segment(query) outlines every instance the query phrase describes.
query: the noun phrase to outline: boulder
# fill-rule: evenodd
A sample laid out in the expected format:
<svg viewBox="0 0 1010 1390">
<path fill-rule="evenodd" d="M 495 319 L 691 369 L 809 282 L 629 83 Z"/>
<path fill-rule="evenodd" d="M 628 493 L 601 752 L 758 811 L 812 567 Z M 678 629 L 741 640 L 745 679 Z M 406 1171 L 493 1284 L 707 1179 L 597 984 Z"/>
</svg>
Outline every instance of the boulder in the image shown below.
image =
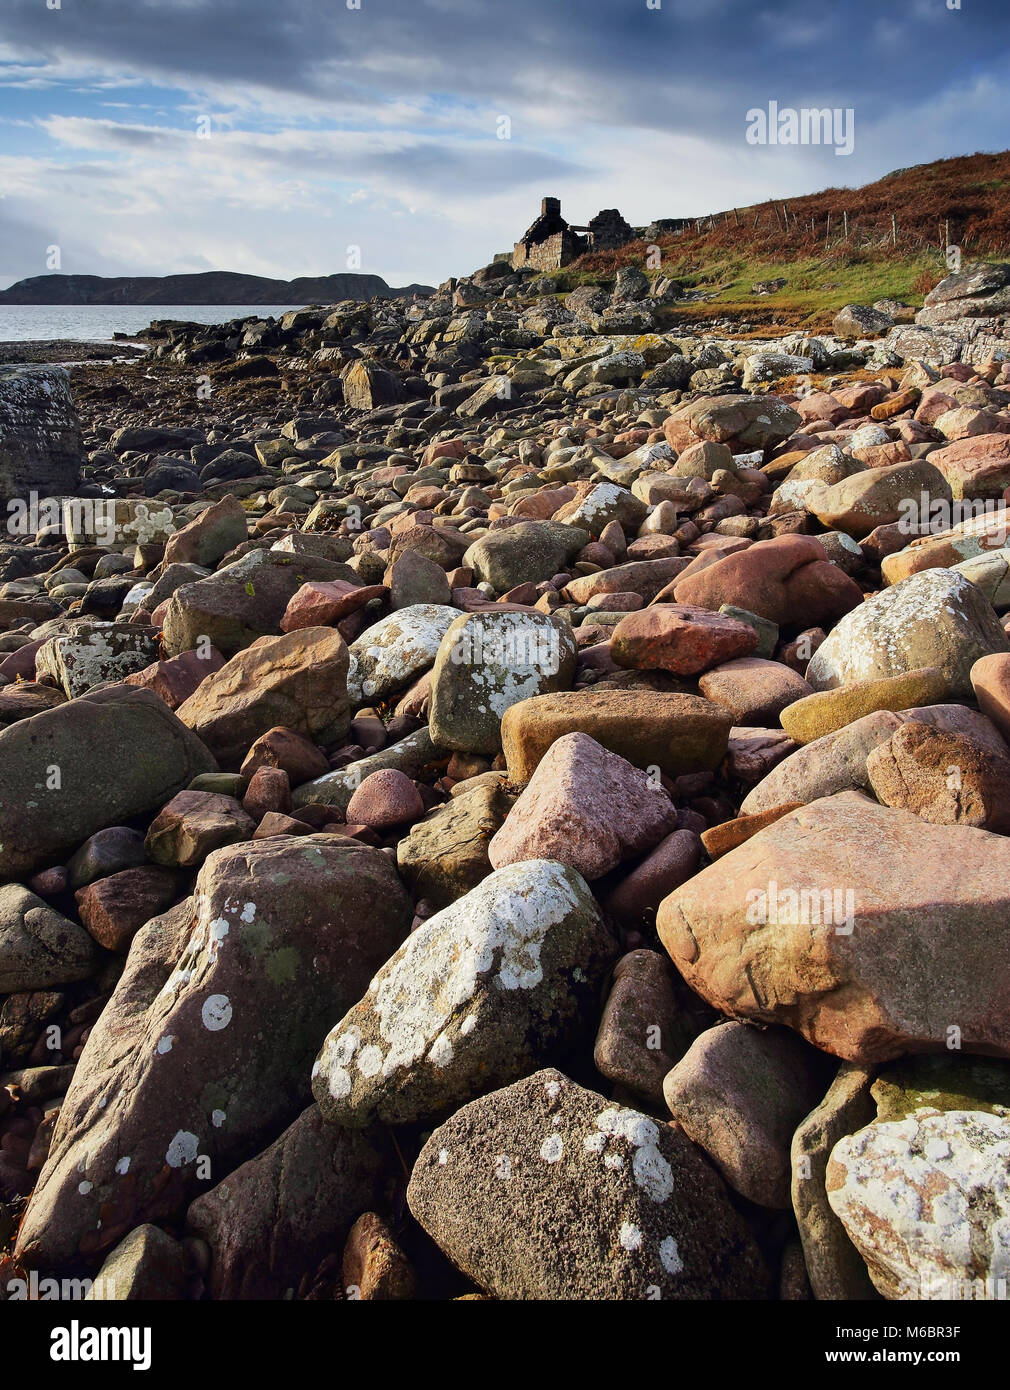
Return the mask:
<svg viewBox="0 0 1010 1390">
<path fill-rule="evenodd" d="M 462 898 L 424 922 L 378 972 L 364 998 L 330 1031 L 313 1069 L 313 1093 L 325 1119 L 357 1128 L 378 1119 L 388 1124 L 430 1122 L 494 1086 L 506 1084 L 547 1061 L 560 1061 L 586 1039 L 602 981 L 616 954 L 616 945 L 586 884 L 578 873 L 556 862 L 536 858 L 500 869 Z"/>
<path fill-rule="evenodd" d="M 717 611 L 724 603 L 741 607 L 782 626 L 800 619 L 807 627 L 837 620 L 862 602 L 862 593 L 857 584 L 837 566 L 830 562 L 816 537 L 795 534 L 755 543 L 747 548 L 706 563 L 702 556 L 697 571 L 694 566 L 676 581 L 673 592 L 678 604 L 694 605 Z"/>
<path fill-rule="evenodd" d="M 416 900 L 423 899 L 437 909 L 446 907 L 468 893 L 492 872 L 488 851 L 489 842 L 502 825 L 515 799 L 504 788 L 500 780 L 494 784 L 486 783 L 454 797 L 413 825 L 397 845 L 396 862 L 401 876 Z"/>
<path fill-rule="evenodd" d="M 194 564 L 209 568 L 213 567 L 232 550 L 246 540 L 248 529 L 247 514 L 237 498 L 230 494 L 220 501 L 213 503 L 190 522 L 167 538 L 163 563 L 165 568 L 176 562 Z"/>
<path fill-rule="evenodd" d="M 74 850 L 93 833 L 157 809 L 200 774 L 216 771 L 215 759 L 196 735 L 152 692 L 118 686 L 95 692 L 15 724 L 0 733 L 0 882 L 24 876 Z M 114 757 L 116 776 L 109 776 L 110 757 Z"/>
<path fill-rule="evenodd" d="M 521 786 L 527 784 L 546 753 L 559 738 L 574 732 L 586 733 L 596 742 L 640 768 L 657 767 L 672 777 L 717 767 L 725 754 L 732 720 L 728 713 L 698 696 L 638 689 L 595 688 L 556 695 L 541 695 L 508 708 L 502 720 L 502 742 L 511 782 Z"/>
<path fill-rule="evenodd" d="M 663 1124 L 578 1085 L 551 1068 L 469 1103 L 433 1132 L 414 1163 L 406 1200 L 415 1219 L 461 1271 L 495 1298 L 513 1300 L 761 1299 L 769 1295 L 769 1277 L 750 1230 L 731 1205 L 723 1182 L 679 1127 Z"/>
<path fill-rule="evenodd" d="M 527 859 L 554 859 L 575 869 L 590 881 L 600 878 L 623 861 L 641 855 L 677 827 L 677 811 L 657 776 L 647 774 L 580 731 L 560 737 L 544 756 L 503 826 L 489 844 L 489 858 L 495 869 Z"/>
<path fill-rule="evenodd" d="M 1010 756 L 995 753 L 962 734 L 948 732 L 914 720 L 901 724 L 886 742 L 871 750 L 867 759 L 867 778 L 876 797 L 883 805 L 906 808 L 932 824 L 973 826 L 1005 834 L 1010 833 Z"/>
<path fill-rule="evenodd" d="M 759 1206 L 783 1209 L 790 1206 L 790 1146 L 796 1126 L 822 1097 L 833 1070 L 831 1063 L 786 1029 L 761 1029 L 733 1020 L 704 1031 L 668 1073 L 662 1087 L 668 1110 L 686 1134 L 707 1153 L 728 1184 L 745 1198 Z"/>
<path fill-rule="evenodd" d="M 197 734 L 226 767 L 238 767 L 255 741 L 276 726 L 283 726 L 317 743 L 338 744 L 350 727 L 350 707 L 347 694 L 349 652 L 339 633 L 327 627 L 310 627 L 275 637 L 264 637 L 230 659 L 218 672 L 211 674 L 177 710 L 179 720 Z"/>
<path fill-rule="evenodd" d="M 859 793 L 845 792 L 816 801 L 781 818 L 672 893 L 660 907 L 657 922 L 660 937 L 686 981 L 714 1007 L 731 1016 L 791 1026 L 819 1048 L 863 1065 L 908 1053 L 944 1050 L 954 1035 L 964 1051 L 1010 1057 L 1010 1019 L 1004 983 L 1010 843 L 1002 836 L 963 826 L 931 826 L 908 811 L 883 807 Z"/>
<path fill-rule="evenodd" d="M 350 665 L 346 687 L 355 704 L 380 700 L 404 688 L 433 665 L 443 638 L 451 625 L 460 615 L 457 609 L 442 605 L 416 604 L 396 611 L 368 627 L 350 646 Z"/>
<path fill-rule="evenodd" d="M 844 617 L 814 653 L 805 676 L 815 690 L 831 689 L 858 681 L 874 680 L 931 667 L 942 672 L 951 696 L 971 695 L 970 669 L 980 657 L 1010 650 L 1010 642 L 991 606 L 977 588 L 954 570 L 925 570 L 877 594 Z"/>
<path fill-rule="evenodd" d="M 136 1224 L 175 1221 L 193 1198 L 274 1139 L 308 1103 L 310 1065 L 333 1018 L 357 998 L 409 928 L 410 904 L 390 860 L 379 851 L 343 837 L 313 836 L 264 840 L 218 850 L 208 858 L 198 878 L 195 898 L 146 925 L 135 937 L 123 976 L 92 1031 L 61 1110 L 52 1145 L 19 1232 L 19 1258 L 46 1267 L 99 1257 Z"/>
<path fill-rule="evenodd" d="M 450 625 L 440 645 L 432 673 L 429 725 L 432 738 L 441 747 L 472 753 L 494 754 L 501 749 L 501 718 L 511 706 L 540 695 L 570 689 L 576 670 L 576 645 L 568 617 L 531 613 L 489 613 L 463 614 Z"/>
<path fill-rule="evenodd" d="M 680 675 L 694 675 L 735 658 L 749 655 L 758 645 L 758 635 L 752 627 L 706 608 L 680 604 L 655 603 L 646 609 L 631 613 L 617 624 L 611 640 L 611 657 L 618 665 L 638 669 L 661 669 Z"/>
<path fill-rule="evenodd" d="M 942 1112 L 926 1107 L 899 1121 L 876 1121 L 836 1143 L 827 1167 L 826 1186 L 831 1206 L 865 1260 L 875 1287 L 886 1299 L 911 1301 L 976 1299 L 994 1301 L 1006 1298 L 1007 1259 L 1005 1233 L 1010 1216 L 1010 1121 L 1005 1114 L 958 1110 Z"/>
<path fill-rule="evenodd" d="M 498 594 L 504 593 L 523 582 L 541 582 L 564 570 L 591 538 L 587 530 L 549 521 L 525 522 L 490 532 L 468 548 L 463 557 L 462 564 L 473 571 L 476 580 L 489 583 Z"/>
<path fill-rule="evenodd" d="M 774 396 L 741 394 L 705 397 L 675 411 L 664 423 L 664 435 L 672 448 L 682 451 L 694 443 L 708 440 L 718 443 L 729 443 L 734 453 L 764 450 L 782 442 L 799 429 L 803 419 L 795 410 Z"/>
<path fill-rule="evenodd" d="M 87 978 L 96 968 L 96 953 L 87 932 L 20 884 L 8 883 L 0 887 L 0 995 L 47 989 Z"/>
<path fill-rule="evenodd" d="M 216 1300 L 276 1300 L 296 1297 L 303 1280 L 312 1277 L 324 1259 L 340 1248 L 356 1216 L 380 1197 L 388 1143 L 382 1133 L 350 1130 L 325 1123 L 316 1105 L 310 1106 L 262 1153 L 248 1160 L 190 1205 L 186 1218 L 187 1228 L 210 1246 L 210 1268 L 206 1279 L 209 1295 Z"/>
<path fill-rule="evenodd" d="M 26 508 L 32 491 L 43 497 L 60 497 L 77 492 L 83 455 L 81 426 L 72 395 L 68 370 L 57 366 L 0 366 L 0 504 L 19 500 Z M 16 520 L 16 512 L 7 508 L 8 522 Z"/>
</svg>

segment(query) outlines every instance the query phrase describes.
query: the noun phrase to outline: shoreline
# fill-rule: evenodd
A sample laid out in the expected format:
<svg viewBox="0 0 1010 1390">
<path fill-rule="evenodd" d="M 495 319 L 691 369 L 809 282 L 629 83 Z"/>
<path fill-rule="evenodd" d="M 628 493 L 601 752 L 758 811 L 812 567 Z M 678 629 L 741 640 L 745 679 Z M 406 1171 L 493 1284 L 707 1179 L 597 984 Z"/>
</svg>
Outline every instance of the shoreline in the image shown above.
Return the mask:
<svg viewBox="0 0 1010 1390">
<path fill-rule="evenodd" d="M 89 363 L 99 361 L 134 360 L 129 354 L 138 358 L 148 351 L 147 345 L 121 339 L 116 341 L 60 339 L 0 341 L 0 366 L 22 364 L 60 364 Z"/>
</svg>

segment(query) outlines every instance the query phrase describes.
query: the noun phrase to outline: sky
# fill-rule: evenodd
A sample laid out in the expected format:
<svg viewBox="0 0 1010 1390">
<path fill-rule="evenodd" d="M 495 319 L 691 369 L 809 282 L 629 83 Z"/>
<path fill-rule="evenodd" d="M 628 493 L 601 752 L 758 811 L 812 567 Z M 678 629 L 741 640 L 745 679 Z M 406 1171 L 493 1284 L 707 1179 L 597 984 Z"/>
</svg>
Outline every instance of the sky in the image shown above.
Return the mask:
<svg viewBox="0 0 1010 1390">
<path fill-rule="evenodd" d="M 603 208 L 617 207 L 633 225 L 867 182 L 899 168 L 948 156 L 1007 148 L 1010 0 L 0 0 L 0 285 L 51 272 L 115 275 L 231 270 L 283 278 L 358 269 L 400 285 L 466 274 L 513 245 L 551 193 L 575 225 Z M 751 143 L 757 128 L 747 113 L 783 108 L 851 111 L 851 154 L 832 144 Z"/>
</svg>

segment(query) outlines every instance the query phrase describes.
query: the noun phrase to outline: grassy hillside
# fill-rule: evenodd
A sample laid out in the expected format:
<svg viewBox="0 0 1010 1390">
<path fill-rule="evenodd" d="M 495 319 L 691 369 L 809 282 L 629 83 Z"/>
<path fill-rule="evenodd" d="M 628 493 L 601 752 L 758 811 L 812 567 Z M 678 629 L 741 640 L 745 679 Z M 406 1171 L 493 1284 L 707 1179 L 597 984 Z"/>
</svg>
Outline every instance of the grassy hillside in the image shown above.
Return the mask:
<svg viewBox="0 0 1010 1390">
<path fill-rule="evenodd" d="M 843 304 L 894 298 L 919 307 L 925 294 L 947 273 L 943 252 L 946 238 L 960 247 L 965 260 L 1010 260 L 1010 150 L 996 154 L 976 154 L 895 171 L 874 183 L 855 189 L 830 189 L 800 198 L 727 210 L 704 219 L 680 235 L 660 238 L 661 272 L 706 295 L 704 301 L 663 311 L 668 322 L 732 316 L 749 319 L 753 324 L 825 329 Z M 563 290 L 612 277 L 621 265 L 636 264 L 647 270 L 647 243 L 638 240 L 616 251 L 585 255 L 561 272 Z M 780 278 L 787 283 L 772 295 L 754 295 L 753 284 Z"/>
</svg>

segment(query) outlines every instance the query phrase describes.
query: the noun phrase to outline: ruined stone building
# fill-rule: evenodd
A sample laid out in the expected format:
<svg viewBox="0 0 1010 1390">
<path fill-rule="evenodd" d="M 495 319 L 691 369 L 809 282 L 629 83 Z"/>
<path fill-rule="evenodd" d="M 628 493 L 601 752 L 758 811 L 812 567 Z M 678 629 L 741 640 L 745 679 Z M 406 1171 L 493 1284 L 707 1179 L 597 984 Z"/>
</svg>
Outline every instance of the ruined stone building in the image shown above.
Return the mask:
<svg viewBox="0 0 1010 1390">
<path fill-rule="evenodd" d="M 542 271 L 558 270 L 588 251 L 616 249 L 635 238 L 635 231 L 615 208 L 600 211 L 585 227 L 570 226 L 562 216 L 560 199 L 546 196 L 542 202 L 540 215 L 515 246 L 510 260 L 513 269 L 533 268 Z"/>
</svg>

